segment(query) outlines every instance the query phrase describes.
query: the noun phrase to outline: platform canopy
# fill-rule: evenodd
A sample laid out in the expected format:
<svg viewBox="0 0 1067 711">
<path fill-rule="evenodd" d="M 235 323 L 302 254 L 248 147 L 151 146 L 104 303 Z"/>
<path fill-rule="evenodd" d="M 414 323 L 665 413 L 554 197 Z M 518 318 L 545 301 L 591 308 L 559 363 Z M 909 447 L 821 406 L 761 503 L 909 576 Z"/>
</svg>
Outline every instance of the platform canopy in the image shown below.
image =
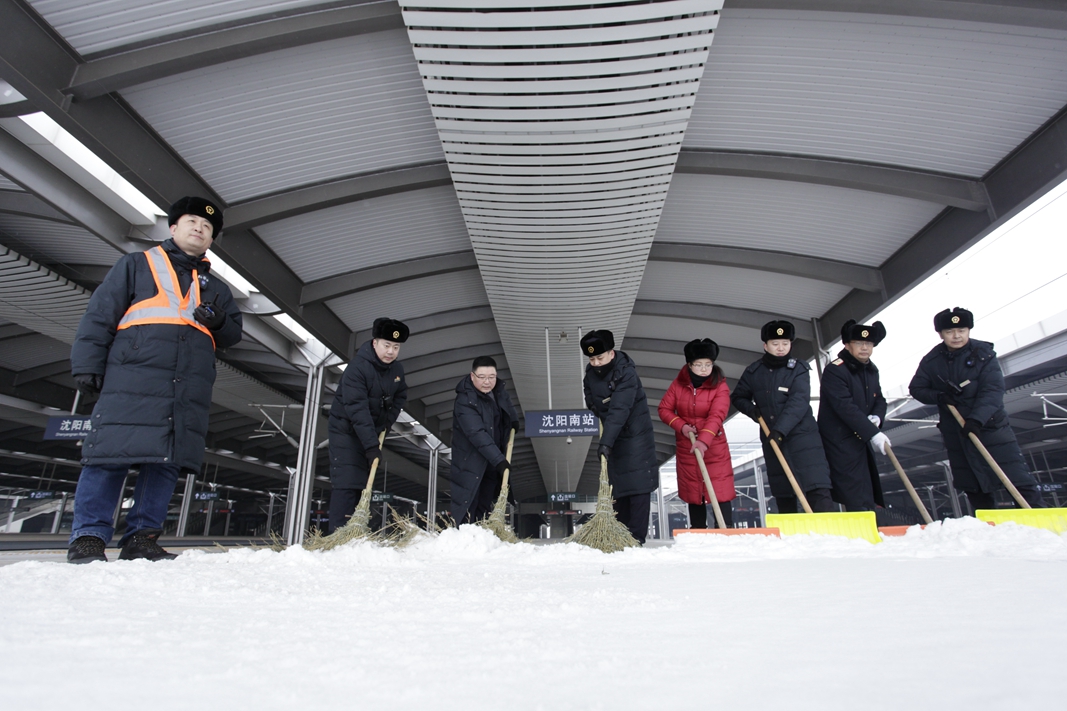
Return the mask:
<svg viewBox="0 0 1067 711">
<path fill-rule="evenodd" d="M 604 0 L 429 0 L 414 5 L 296 0 L 0 0 L 0 244 L 68 285 L 68 321 L 117 256 L 159 238 L 158 226 L 110 197 L 87 192 L 19 116 L 44 112 L 160 208 L 189 193 L 210 196 L 226 206 L 226 228 L 213 249 L 259 291 L 246 299 L 251 344 L 219 358 L 251 387 L 272 389 L 295 403 L 301 398 L 303 373 L 257 312 L 286 312 L 334 352 L 347 359 L 382 314 L 408 322 L 413 335 L 402 351 L 411 394 L 408 413 L 448 442 L 454 389 L 476 355 L 492 355 L 522 411 L 582 407 L 580 332 L 607 327 L 637 364 L 653 410 L 683 362 L 682 344 L 706 336 L 722 345 L 721 364 L 731 384 L 760 353 L 759 326 L 772 318 L 792 319 L 804 358 L 835 338 L 844 320 L 873 314 L 1067 176 L 1067 4 L 1036 0 L 723 0 L 608 1 Z M 520 440 L 513 482 L 519 500 L 558 490 L 595 491 L 595 468 L 589 438 Z M 61 366 L 70 341 L 40 318 L 14 318 L 6 309 L 0 364 L 13 378 L 35 368 L 40 388 L 69 388 Z M 675 437 L 653 414 L 659 460 L 672 456 Z M 55 350 L 52 369 L 38 359 L 42 343 Z M 252 438 L 247 414 L 231 437 Z"/>
</svg>

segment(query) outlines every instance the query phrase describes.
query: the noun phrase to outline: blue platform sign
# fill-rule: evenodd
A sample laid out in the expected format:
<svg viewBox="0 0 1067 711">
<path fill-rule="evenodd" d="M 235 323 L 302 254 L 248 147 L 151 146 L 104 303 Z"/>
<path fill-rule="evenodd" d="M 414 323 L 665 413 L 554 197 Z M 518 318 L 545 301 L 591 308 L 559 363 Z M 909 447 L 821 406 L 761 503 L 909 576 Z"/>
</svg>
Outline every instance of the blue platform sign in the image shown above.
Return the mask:
<svg viewBox="0 0 1067 711">
<path fill-rule="evenodd" d="M 92 430 L 91 418 L 87 416 L 66 415 L 66 416 L 49 417 L 44 436 L 44 440 L 75 440 L 84 439 Z"/>
<path fill-rule="evenodd" d="M 590 436 L 599 434 L 598 419 L 590 410 L 551 410 L 549 411 L 526 411 L 525 416 L 525 430 L 524 434 L 528 437 L 549 437 Z"/>
</svg>

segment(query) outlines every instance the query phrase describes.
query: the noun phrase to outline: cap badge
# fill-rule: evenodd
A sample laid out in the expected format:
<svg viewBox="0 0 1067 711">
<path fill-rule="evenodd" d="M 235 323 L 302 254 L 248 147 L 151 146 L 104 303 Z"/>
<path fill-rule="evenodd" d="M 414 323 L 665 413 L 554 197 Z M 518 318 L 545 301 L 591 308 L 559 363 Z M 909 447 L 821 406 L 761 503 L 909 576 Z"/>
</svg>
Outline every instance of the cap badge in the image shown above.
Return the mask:
<svg viewBox="0 0 1067 711">
<path fill-rule="evenodd" d="M 951 321 L 954 324 L 958 324 L 960 321 L 960 317 L 958 316 L 952 316 Z"/>
<path fill-rule="evenodd" d="M 869 333 L 868 330 L 862 330 L 861 333 L 861 337 L 865 338 L 868 337 Z"/>
<path fill-rule="evenodd" d="M 209 215 L 213 215 L 215 212 L 214 208 L 210 205 L 206 205 L 208 206 L 205 206 L 205 212 Z"/>
<path fill-rule="evenodd" d="M 595 349 L 594 346 L 589 346 L 587 350 L 588 350 L 589 353 L 593 353 Z"/>
<path fill-rule="evenodd" d="M 394 331 L 393 334 L 394 339 L 398 339 L 400 336 L 400 332 L 398 331 Z"/>
<path fill-rule="evenodd" d="M 781 328 L 778 328 L 776 333 L 780 336 L 784 335 L 784 329 L 780 327 Z"/>
</svg>

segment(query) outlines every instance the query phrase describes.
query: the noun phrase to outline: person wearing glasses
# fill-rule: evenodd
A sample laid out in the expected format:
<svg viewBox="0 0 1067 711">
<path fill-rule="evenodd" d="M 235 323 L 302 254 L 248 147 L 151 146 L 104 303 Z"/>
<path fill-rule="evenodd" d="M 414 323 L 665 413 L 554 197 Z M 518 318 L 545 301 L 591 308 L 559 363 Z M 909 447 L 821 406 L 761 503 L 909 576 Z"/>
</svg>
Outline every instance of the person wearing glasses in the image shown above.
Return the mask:
<svg viewBox="0 0 1067 711">
<path fill-rule="evenodd" d="M 362 344 L 348 365 L 336 390 L 328 421 L 331 490 L 329 508 L 329 526 L 331 532 L 343 526 L 354 512 L 362 490 L 366 485 L 373 462 L 381 457 L 379 434 L 391 428 L 407 401 L 407 388 L 403 365 L 398 359 L 401 346 L 409 337 L 409 328 L 401 322 L 390 318 L 378 318 L 372 324 L 372 339 Z"/>
<path fill-rule="evenodd" d="M 831 496 L 831 479 L 818 427 L 810 406 L 810 370 L 807 363 L 790 355 L 796 327 L 788 321 L 777 320 L 765 323 L 760 332 L 765 351 L 761 359 L 754 362 L 745 370 L 734 389 L 731 399 L 738 411 L 756 421 L 762 417 L 770 430 L 770 440 L 761 430 L 760 434 L 770 487 L 780 513 L 787 514 L 802 512 L 798 507 L 798 499 L 769 441 L 776 442 L 797 479 L 800 488 L 814 512 L 828 512 L 837 510 Z"/>
<path fill-rule="evenodd" d="M 473 360 L 470 374 L 463 377 L 456 386 L 456 398 L 454 403 L 451 460 L 451 515 L 456 525 L 480 520 L 490 513 L 500 492 L 503 473 L 512 467 L 506 456 L 507 443 L 512 432 L 518 430 L 518 419 L 504 380 L 499 379 L 495 360 L 488 356 L 479 356 Z"/>
<path fill-rule="evenodd" d="M 691 341 L 683 347 L 686 361 L 659 404 L 658 413 L 661 420 L 676 432 L 676 467 L 679 497 L 688 504 L 690 528 L 701 529 L 708 527 L 708 493 L 696 456 L 704 460 L 716 499 L 719 503 L 725 526 L 732 528 L 732 500 L 736 497 L 730 452 L 723 426 L 730 407 L 730 396 L 723 372 L 714 362 L 719 356 L 719 347 L 713 340 L 705 338 Z M 695 438 L 695 444 L 688 438 L 691 433 Z M 712 517 L 711 526 L 716 527 L 716 522 Z"/>
</svg>

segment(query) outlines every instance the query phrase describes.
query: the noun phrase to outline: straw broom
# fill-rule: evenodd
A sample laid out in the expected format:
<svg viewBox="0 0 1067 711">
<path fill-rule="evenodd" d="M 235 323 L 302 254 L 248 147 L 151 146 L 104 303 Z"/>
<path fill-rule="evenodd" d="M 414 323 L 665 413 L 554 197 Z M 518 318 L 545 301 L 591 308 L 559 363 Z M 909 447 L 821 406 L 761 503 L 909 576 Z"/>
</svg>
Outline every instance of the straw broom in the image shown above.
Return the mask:
<svg viewBox="0 0 1067 711">
<path fill-rule="evenodd" d="M 518 539 L 511 526 L 507 523 L 505 514 L 509 490 L 509 481 L 510 467 L 503 472 L 501 490 L 490 516 L 486 519 L 476 524 L 491 532 L 501 540 L 508 543 L 517 543 Z M 506 451 L 506 459 L 510 463 L 512 454 L 516 430 L 512 428 Z"/>
<path fill-rule="evenodd" d="M 574 534 L 566 539 L 565 542 L 575 542 L 608 553 L 620 551 L 626 548 L 639 546 L 638 542 L 624 525 L 617 519 L 613 508 L 612 489 L 608 479 L 607 457 L 600 456 L 601 468 L 597 503 L 595 515 Z M 601 424 L 601 436 L 603 428 Z"/>
<path fill-rule="evenodd" d="M 327 536 L 323 536 L 317 532 L 304 541 L 304 548 L 310 550 L 328 550 L 345 544 L 353 540 L 367 538 L 372 534 L 369 526 L 370 514 L 370 507 L 376 470 L 380 461 L 380 456 L 372 462 L 367 482 L 354 513 L 346 524 Z M 383 446 L 386 433 L 383 429 L 379 437 L 379 450 Z"/>
</svg>

